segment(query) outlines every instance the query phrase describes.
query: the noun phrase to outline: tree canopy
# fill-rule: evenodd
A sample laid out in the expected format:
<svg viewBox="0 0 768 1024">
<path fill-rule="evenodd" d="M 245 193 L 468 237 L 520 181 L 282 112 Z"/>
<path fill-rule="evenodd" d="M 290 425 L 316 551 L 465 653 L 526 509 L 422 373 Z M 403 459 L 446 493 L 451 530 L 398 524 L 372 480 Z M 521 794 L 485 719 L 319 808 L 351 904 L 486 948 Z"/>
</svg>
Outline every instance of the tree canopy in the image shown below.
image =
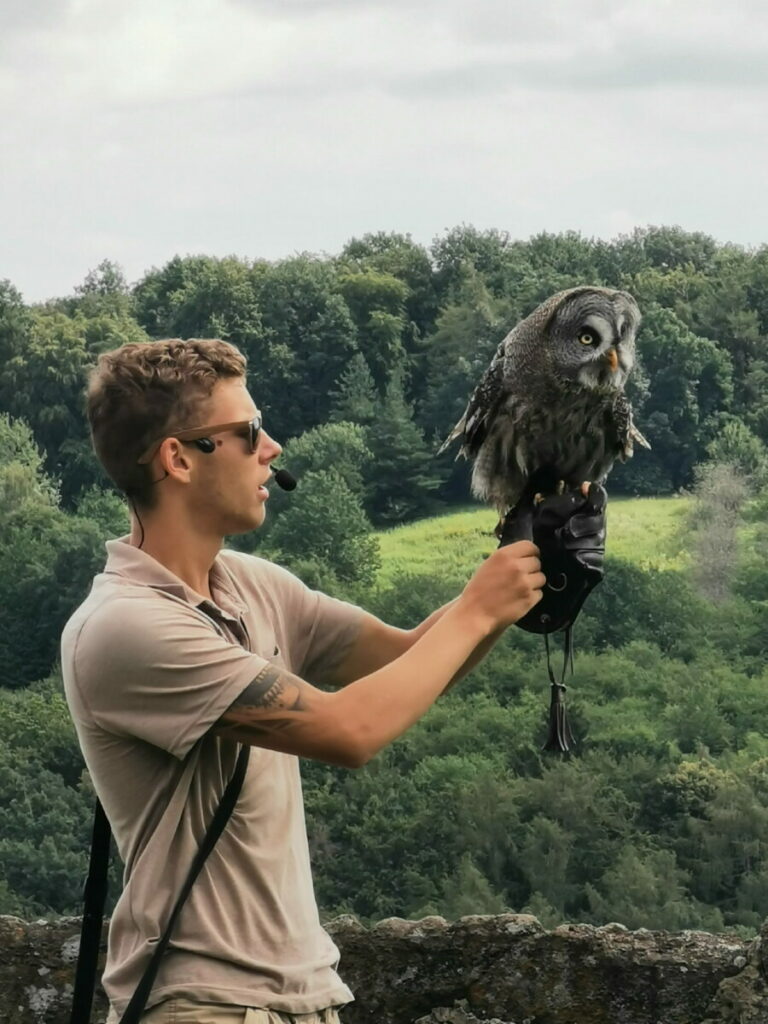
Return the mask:
<svg viewBox="0 0 768 1024">
<path fill-rule="evenodd" d="M 337 255 L 300 254 L 278 261 L 179 254 L 130 285 L 118 265 L 104 259 L 71 295 L 29 306 L 9 281 L 0 286 L 0 913 L 77 913 L 93 796 L 62 698 L 57 663 L 60 630 L 104 563 L 103 541 L 126 532 L 129 514 L 92 455 L 82 401 L 87 374 L 101 353 L 129 341 L 217 336 L 236 344 L 248 358 L 248 384 L 270 432 L 286 448 L 280 462 L 301 479 L 295 493 L 271 495 L 266 529 L 228 540 L 243 550 L 279 558 L 310 584 L 355 601 L 402 629 L 412 628 L 458 592 L 462 535 L 444 537 L 446 556 L 437 572 L 399 564 L 385 579 L 377 527 L 388 530 L 468 503 L 467 464 L 435 454 L 504 335 L 542 300 L 559 289 L 587 283 L 627 289 L 637 297 L 644 317 L 631 391 L 638 425 L 654 445 L 611 475 L 610 496 L 693 494 L 679 543 L 686 563 L 666 568 L 612 555 L 609 534 L 608 571 L 579 618 L 576 673 L 569 699 L 579 756 L 555 761 L 541 754 L 546 672 L 539 639 L 511 629 L 468 679 L 361 773 L 306 762 L 303 773 L 317 890 L 323 912 L 377 916 L 529 910 L 551 925 L 567 919 L 666 928 L 735 928 L 752 933 L 764 918 L 768 891 L 768 734 L 765 653 L 768 648 L 768 247 L 745 250 L 675 226 L 645 227 L 611 241 L 547 232 L 522 241 L 505 232 L 460 224 L 423 247 L 405 234 L 379 232 L 351 239 Z"/>
</svg>

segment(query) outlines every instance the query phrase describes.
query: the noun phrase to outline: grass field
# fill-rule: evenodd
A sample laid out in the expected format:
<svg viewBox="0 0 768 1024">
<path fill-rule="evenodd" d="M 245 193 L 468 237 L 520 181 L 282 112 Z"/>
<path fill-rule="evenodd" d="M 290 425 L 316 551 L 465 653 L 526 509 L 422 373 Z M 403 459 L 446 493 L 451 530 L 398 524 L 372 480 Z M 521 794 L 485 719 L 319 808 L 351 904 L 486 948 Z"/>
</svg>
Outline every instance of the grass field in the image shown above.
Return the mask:
<svg viewBox="0 0 768 1024">
<path fill-rule="evenodd" d="M 467 509 L 378 533 L 383 561 L 378 580 L 384 584 L 399 572 L 429 574 L 437 571 L 444 576 L 446 568 L 455 569 L 457 575 L 466 575 L 497 545 L 492 533 L 496 520 L 494 513 L 488 509 Z M 685 547 L 686 513 L 690 506 L 690 499 L 683 497 L 611 498 L 608 511 L 607 555 L 631 561 L 641 567 L 682 568 L 687 558 Z"/>
</svg>

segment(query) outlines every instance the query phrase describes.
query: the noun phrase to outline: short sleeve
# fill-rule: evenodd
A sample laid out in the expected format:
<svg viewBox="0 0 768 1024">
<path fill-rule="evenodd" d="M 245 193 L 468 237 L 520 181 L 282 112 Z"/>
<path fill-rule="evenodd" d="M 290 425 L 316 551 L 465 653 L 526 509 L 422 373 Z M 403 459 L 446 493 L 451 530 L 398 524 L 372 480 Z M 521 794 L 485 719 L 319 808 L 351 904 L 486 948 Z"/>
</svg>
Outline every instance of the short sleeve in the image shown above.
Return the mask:
<svg viewBox="0 0 768 1024">
<path fill-rule="evenodd" d="M 156 593 L 152 598 L 124 596 L 106 602 L 88 617 L 77 638 L 73 654 L 74 680 L 84 713 L 98 726 L 117 735 L 137 737 L 182 759 L 267 664 L 263 657 L 250 653 L 218 632 L 212 622 L 191 606 Z"/>
<path fill-rule="evenodd" d="M 258 581 L 261 591 L 271 595 L 274 616 L 280 622 L 288 645 L 293 671 L 311 683 L 325 682 L 350 649 L 359 634 L 365 614 L 360 607 L 309 588 L 300 579 L 284 568 L 261 558 L 241 553 L 226 552 L 242 561 L 244 571 L 250 571 Z"/>
<path fill-rule="evenodd" d="M 306 588 L 303 603 L 303 626 L 305 642 L 301 675 L 308 679 L 326 680 L 348 652 L 359 634 L 364 616 L 362 609 L 351 604 L 331 597 L 323 593 Z"/>
</svg>

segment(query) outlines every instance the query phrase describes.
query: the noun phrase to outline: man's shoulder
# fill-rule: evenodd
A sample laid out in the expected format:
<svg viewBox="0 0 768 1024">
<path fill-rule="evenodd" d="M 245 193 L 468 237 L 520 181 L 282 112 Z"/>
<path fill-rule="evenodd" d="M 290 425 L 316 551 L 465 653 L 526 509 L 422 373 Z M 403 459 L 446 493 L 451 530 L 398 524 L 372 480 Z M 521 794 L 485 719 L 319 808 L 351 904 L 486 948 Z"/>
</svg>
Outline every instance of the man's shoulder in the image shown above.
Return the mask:
<svg viewBox="0 0 768 1024">
<path fill-rule="evenodd" d="M 115 588 L 104 585 L 104 574 L 95 577 L 92 587 L 88 595 L 72 613 L 66 622 L 62 631 L 61 640 L 63 650 L 75 643 L 80 634 L 93 618 L 98 616 L 106 606 L 113 606 L 116 596 L 119 601 L 121 596 L 114 593 Z"/>
<path fill-rule="evenodd" d="M 123 587 L 98 586 L 98 576 L 90 593 L 68 619 L 62 631 L 60 642 L 61 667 L 65 693 L 70 704 L 82 686 L 87 685 L 92 675 L 91 668 L 108 664 L 116 657 L 128 636 L 135 634 L 135 611 L 140 607 L 135 594 L 130 593 L 133 588 Z"/>
<path fill-rule="evenodd" d="M 306 588 L 302 581 L 287 569 L 274 562 L 256 555 L 228 548 L 224 548 L 220 551 L 219 556 L 229 572 L 237 579 L 247 584 L 251 582 L 262 586 L 266 583 L 291 590 L 305 590 Z"/>
<path fill-rule="evenodd" d="M 175 620 L 195 613 L 191 606 L 152 587 L 123 579 L 108 580 L 103 577 L 97 577 L 91 592 L 65 623 L 61 636 L 61 651 L 63 663 L 85 649 L 90 652 L 97 650 L 114 652 L 125 645 L 135 643 L 137 635 L 147 637 L 150 633 L 167 628 L 169 618 Z"/>
</svg>

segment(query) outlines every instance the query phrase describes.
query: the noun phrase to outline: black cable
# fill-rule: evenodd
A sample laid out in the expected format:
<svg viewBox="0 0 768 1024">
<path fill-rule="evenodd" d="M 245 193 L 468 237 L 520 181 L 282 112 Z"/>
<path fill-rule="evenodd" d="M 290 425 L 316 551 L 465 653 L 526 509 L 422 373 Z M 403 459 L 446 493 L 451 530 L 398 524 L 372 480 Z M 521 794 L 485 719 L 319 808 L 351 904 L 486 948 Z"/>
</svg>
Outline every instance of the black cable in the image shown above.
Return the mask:
<svg viewBox="0 0 768 1024">
<path fill-rule="evenodd" d="M 134 513 L 139 523 L 141 530 L 141 538 L 139 546 L 138 544 L 139 549 L 141 549 L 144 542 L 145 536 L 144 527 L 139 515 L 135 504 L 132 499 L 129 498 Z"/>
<path fill-rule="evenodd" d="M 139 523 L 141 530 L 141 540 L 138 546 L 141 549 L 145 539 L 145 531 L 134 500 L 132 496 L 133 492 L 132 490 L 126 490 L 125 493 L 128 500 Z M 163 477 L 155 481 L 150 481 L 149 486 L 153 486 L 167 478 L 169 475 L 168 471 L 166 470 Z"/>
</svg>

